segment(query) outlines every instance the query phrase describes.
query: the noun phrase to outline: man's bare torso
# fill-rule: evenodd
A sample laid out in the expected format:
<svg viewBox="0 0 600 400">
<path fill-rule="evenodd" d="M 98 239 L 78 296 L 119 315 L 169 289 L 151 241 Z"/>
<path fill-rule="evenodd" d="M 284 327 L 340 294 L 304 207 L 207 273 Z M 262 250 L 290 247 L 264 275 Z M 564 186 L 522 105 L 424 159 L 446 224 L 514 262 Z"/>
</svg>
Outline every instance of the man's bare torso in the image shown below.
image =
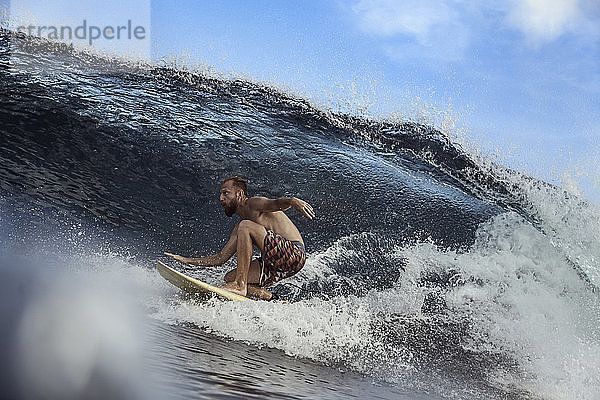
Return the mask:
<svg viewBox="0 0 600 400">
<path fill-rule="evenodd" d="M 299 241 L 304 244 L 301 234 L 297 228 L 284 212 L 280 211 L 270 212 L 266 212 L 252 211 L 248 219 L 249 219 L 280 235 L 291 241 Z"/>
</svg>

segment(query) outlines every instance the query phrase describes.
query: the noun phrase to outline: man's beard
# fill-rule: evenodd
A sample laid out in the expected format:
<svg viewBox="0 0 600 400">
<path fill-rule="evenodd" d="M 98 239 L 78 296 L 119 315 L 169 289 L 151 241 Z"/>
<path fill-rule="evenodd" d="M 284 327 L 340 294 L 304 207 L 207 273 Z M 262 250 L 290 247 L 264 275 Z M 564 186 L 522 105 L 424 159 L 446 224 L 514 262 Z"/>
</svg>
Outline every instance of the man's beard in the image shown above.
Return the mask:
<svg viewBox="0 0 600 400">
<path fill-rule="evenodd" d="M 231 205 L 225 205 L 223 206 L 225 214 L 229 217 L 233 216 L 235 212 L 235 207 L 234 207 Z"/>
</svg>

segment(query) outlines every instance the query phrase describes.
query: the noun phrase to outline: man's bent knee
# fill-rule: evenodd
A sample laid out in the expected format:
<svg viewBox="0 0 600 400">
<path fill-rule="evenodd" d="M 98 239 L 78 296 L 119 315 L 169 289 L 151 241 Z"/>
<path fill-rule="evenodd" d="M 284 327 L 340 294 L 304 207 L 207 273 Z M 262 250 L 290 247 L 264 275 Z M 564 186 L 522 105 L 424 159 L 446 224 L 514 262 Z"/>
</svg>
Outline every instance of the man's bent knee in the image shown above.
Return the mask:
<svg viewBox="0 0 600 400">
<path fill-rule="evenodd" d="M 255 222 L 248 220 L 243 220 L 239 222 L 238 227 L 238 234 L 241 232 L 248 232 L 252 230 L 257 224 Z"/>
<path fill-rule="evenodd" d="M 248 235 L 252 237 L 255 241 L 261 238 L 266 232 L 266 228 L 259 224 L 249 220 L 244 220 L 239 222 L 237 234 L 243 236 Z"/>
</svg>

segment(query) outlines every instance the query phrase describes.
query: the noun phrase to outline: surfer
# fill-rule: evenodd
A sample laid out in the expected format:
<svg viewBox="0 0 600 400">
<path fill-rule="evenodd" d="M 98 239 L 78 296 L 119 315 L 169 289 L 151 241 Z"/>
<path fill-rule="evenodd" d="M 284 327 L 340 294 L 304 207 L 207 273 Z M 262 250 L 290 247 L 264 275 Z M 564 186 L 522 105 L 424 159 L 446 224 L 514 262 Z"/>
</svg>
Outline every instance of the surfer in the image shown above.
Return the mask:
<svg viewBox="0 0 600 400">
<path fill-rule="evenodd" d="M 188 258 L 165 252 L 164 254 L 180 262 L 200 266 L 213 266 L 222 265 L 236 253 L 237 259 L 237 268 L 226 273 L 224 289 L 244 296 L 248 294 L 269 301 L 273 295 L 265 288 L 278 281 L 291 276 L 298 272 L 304 265 L 306 256 L 303 239 L 298 229 L 283 211 L 293 208 L 310 219 L 315 217 L 313 209 L 306 201 L 293 197 L 285 197 L 274 199 L 262 197 L 248 197 L 247 181 L 239 177 L 231 177 L 224 180 L 221 185 L 219 199 L 226 215 L 230 217 L 236 214 L 242 219 L 233 227 L 228 241 L 218 254 L 197 258 Z M 260 249 L 261 257 L 252 261 L 253 245 Z"/>
</svg>

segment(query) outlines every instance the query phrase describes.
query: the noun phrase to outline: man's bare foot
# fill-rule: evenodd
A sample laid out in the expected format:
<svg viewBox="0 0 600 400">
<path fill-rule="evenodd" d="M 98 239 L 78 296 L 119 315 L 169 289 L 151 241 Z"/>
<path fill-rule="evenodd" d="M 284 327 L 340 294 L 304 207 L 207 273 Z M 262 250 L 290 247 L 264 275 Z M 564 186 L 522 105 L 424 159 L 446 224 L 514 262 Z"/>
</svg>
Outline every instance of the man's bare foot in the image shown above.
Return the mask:
<svg viewBox="0 0 600 400">
<path fill-rule="evenodd" d="M 244 296 L 248 295 L 247 294 L 247 287 L 241 287 L 237 282 L 233 281 L 234 282 L 229 282 L 222 286 L 221 287 L 221 288 L 231 292 L 237 294 Z"/>
<path fill-rule="evenodd" d="M 264 288 L 260 287 L 257 285 L 248 285 L 247 292 L 250 295 L 263 300 L 271 300 L 273 295 L 272 294 L 272 293 Z"/>
</svg>

